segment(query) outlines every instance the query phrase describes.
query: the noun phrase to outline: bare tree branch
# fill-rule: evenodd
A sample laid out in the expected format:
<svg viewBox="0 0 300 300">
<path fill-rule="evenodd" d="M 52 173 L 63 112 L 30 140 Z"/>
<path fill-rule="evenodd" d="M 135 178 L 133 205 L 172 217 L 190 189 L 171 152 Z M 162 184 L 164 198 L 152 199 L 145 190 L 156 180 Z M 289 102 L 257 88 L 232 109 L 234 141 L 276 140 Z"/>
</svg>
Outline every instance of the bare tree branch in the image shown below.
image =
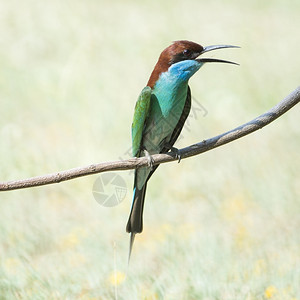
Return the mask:
<svg viewBox="0 0 300 300">
<path fill-rule="evenodd" d="M 197 155 L 233 141 L 249 134 L 269 124 L 297 104 L 300 100 L 300 86 L 290 94 L 273 108 L 249 122 L 242 125 L 234 129 L 217 136 L 182 149 L 180 149 L 182 159 Z M 143 157 L 141 158 L 133 158 L 126 160 L 99 163 L 54 173 L 30 178 L 22 180 L 16 180 L 4 182 L 0 182 L 0 191 L 6 191 L 57 183 L 88 175 L 109 171 L 116 171 L 134 169 L 148 164 L 147 158 Z M 159 154 L 153 155 L 154 165 L 173 161 L 177 160 L 174 151 L 166 154 Z"/>
</svg>

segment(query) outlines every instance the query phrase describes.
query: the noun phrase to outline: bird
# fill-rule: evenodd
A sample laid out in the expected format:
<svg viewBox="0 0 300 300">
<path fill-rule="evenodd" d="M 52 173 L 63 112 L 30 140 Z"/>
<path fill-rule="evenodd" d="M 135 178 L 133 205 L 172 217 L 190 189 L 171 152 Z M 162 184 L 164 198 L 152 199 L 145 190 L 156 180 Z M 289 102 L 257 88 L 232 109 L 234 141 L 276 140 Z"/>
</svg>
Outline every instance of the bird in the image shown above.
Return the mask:
<svg viewBox="0 0 300 300">
<path fill-rule="evenodd" d="M 135 235 L 143 231 L 143 211 L 147 185 L 148 181 L 156 170 L 158 165 L 153 166 L 153 160 L 151 155 L 161 153 L 166 153 L 174 150 L 179 162 L 181 157 L 178 149 L 173 146 L 180 134 L 191 109 L 191 90 L 188 84 L 189 79 L 206 63 L 221 63 L 238 64 L 230 61 L 212 58 L 197 58 L 203 54 L 210 51 L 225 48 L 239 48 L 238 46 L 228 45 L 214 45 L 204 47 L 194 42 L 186 40 L 178 40 L 163 50 L 151 74 L 147 84 L 141 92 L 135 106 L 133 120 L 131 129 L 132 139 L 132 153 L 133 157 L 148 157 L 148 165 L 135 170 L 134 176 L 133 199 L 129 217 L 126 228 L 126 231 L 131 234 L 129 251 L 128 264 L 130 259 Z"/>
</svg>

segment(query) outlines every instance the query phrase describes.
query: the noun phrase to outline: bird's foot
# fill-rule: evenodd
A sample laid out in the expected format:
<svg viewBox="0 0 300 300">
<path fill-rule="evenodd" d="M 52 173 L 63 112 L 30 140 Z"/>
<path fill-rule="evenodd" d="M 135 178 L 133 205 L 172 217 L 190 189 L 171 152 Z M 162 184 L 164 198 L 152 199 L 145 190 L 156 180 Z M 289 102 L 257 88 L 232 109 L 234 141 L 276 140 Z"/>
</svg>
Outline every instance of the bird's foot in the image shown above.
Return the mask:
<svg viewBox="0 0 300 300">
<path fill-rule="evenodd" d="M 154 164 L 154 160 L 148 151 L 144 149 L 145 157 L 146 157 L 148 161 L 148 165 L 151 169 L 152 171 Z"/>
<path fill-rule="evenodd" d="M 178 163 L 180 163 L 181 159 L 181 151 L 179 149 L 172 146 L 170 149 L 172 152 L 175 152 L 175 158 L 178 159 Z"/>
</svg>

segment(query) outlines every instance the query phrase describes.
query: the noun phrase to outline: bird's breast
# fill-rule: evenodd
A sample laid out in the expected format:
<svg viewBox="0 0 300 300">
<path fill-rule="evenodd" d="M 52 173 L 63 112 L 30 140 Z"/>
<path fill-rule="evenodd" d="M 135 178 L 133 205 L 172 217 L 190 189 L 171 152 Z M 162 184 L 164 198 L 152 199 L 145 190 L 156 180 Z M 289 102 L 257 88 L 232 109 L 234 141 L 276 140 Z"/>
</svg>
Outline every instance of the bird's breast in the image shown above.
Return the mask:
<svg viewBox="0 0 300 300">
<path fill-rule="evenodd" d="M 160 114 L 166 118 L 177 116 L 178 113 L 181 115 L 186 99 L 188 86 L 187 81 L 182 81 L 177 78 L 178 77 L 170 76 L 167 71 L 166 74 L 162 74 L 156 84 L 153 90 L 154 108 L 158 110 L 158 114 Z"/>
<path fill-rule="evenodd" d="M 188 85 L 187 82 L 179 82 L 170 80 L 166 80 L 161 76 L 154 88 L 152 93 L 150 109 L 150 114 L 147 123 L 147 128 L 145 128 L 143 143 L 145 148 L 151 153 L 159 153 L 165 144 L 169 142 L 173 132 L 180 119 L 186 101 Z"/>
</svg>

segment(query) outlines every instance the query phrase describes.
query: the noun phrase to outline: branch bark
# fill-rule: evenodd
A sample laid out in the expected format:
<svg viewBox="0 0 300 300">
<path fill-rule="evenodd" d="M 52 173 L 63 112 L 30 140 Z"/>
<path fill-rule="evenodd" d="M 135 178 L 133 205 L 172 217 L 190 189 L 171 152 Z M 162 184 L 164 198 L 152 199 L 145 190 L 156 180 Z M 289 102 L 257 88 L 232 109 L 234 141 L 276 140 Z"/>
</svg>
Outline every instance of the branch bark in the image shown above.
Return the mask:
<svg viewBox="0 0 300 300">
<path fill-rule="evenodd" d="M 300 101 L 300 86 L 291 93 L 274 107 L 268 111 L 249 122 L 229 131 L 185 148 L 180 149 L 181 153 L 181 159 L 191 157 L 218 147 L 238 139 L 266 126 L 285 113 Z M 49 174 L 21 180 L 16 180 L 4 182 L 0 182 L 0 191 L 8 191 L 18 189 L 27 188 L 51 184 L 69 180 L 80 177 L 108 171 L 117 171 L 135 169 L 149 164 L 147 158 L 143 157 L 141 158 L 133 158 L 126 160 L 99 163 L 86 166 Z M 154 165 L 173 161 L 177 160 L 174 151 L 166 154 L 157 154 L 152 156 L 154 160 Z"/>
</svg>

